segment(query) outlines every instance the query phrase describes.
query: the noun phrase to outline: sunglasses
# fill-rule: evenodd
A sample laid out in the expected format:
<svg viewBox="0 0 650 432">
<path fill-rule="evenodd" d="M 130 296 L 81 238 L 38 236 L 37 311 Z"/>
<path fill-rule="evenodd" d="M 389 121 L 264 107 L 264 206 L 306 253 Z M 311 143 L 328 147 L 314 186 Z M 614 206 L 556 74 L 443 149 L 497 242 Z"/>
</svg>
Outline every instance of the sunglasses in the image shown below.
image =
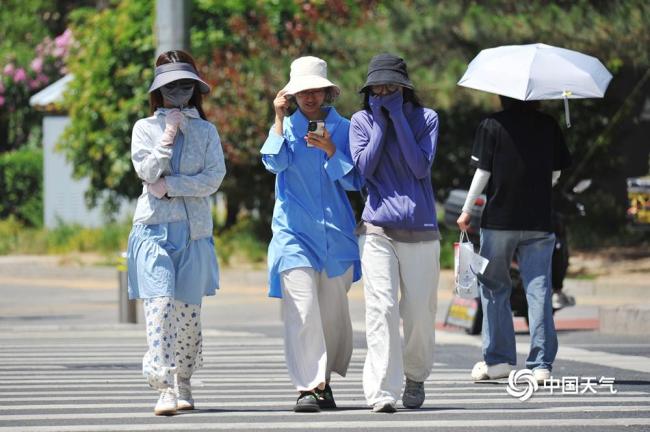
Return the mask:
<svg viewBox="0 0 650 432">
<path fill-rule="evenodd" d="M 382 85 L 372 85 L 370 89 L 372 93 L 372 94 L 376 95 L 389 94 L 396 92 L 400 87 L 400 85 L 396 84 L 384 84 Z"/>
<path fill-rule="evenodd" d="M 180 87 L 181 89 L 185 89 L 189 90 L 189 89 L 194 87 L 195 83 L 195 81 L 190 79 L 183 79 L 179 80 L 173 81 L 163 86 L 167 89 L 171 90 Z"/>
<path fill-rule="evenodd" d="M 325 91 L 324 89 L 315 89 L 311 90 L 306 90 L 296 93 L 295 96 L 300 98 L 313 97 L 317 97 L 322 95 L 326 92 Z"/>
</svg>

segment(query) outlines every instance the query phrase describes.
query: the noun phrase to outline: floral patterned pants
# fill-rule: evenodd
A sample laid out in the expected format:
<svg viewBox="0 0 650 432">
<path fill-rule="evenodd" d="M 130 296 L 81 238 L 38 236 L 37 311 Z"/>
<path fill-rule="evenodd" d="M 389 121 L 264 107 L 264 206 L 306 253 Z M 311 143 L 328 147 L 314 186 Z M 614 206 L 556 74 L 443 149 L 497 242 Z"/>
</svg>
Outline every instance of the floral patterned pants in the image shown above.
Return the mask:
<svg viewBox="0 0 650 432">
<path fill-rule="evenodd" d="M 174 387 L 174 376 L 189 379 L 195 370 L 202 366 L 202 338 L 200 316 L 201 305 L 189 304 L 176 300 L 171 297 L 157 297 L 143 299 L 146 325 L 148 349 L 143 359 L 143 374 L 147 379 L 151 387 L 161 390 L 170 387 Z"/>
</svg>

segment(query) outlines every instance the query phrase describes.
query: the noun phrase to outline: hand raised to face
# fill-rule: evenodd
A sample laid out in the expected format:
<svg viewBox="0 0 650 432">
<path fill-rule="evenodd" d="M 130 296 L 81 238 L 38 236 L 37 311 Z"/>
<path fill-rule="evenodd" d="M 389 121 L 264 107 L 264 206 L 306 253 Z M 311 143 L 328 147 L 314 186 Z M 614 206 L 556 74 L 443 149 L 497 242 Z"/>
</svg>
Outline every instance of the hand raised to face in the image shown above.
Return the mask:
<svg viewBox="0 0 650 432">
<path fill-rule="evenodd" d="M 379 113 L 380 109 L 382 106 L 383 100 L 381 96 L 371 95 L 370 95 L 368 99 L 368 101 L 370 108 L 373 113 Z"/>
<path fill-rule="evenodd" d="M 388 95 L 381 97 L 382 101 L 382 104 L 389 112 L 392 115 L 402 110 L 403 102 L 403 95 L 401 91 L 396 91 Z"/>
<path fill-rule="evenodd" d="M 290 106 L 289 96 L 287 95 L 285 90 L 280 90 L 277 94 L 273 102 L 274 109 L 276 114 L 276 117 L 281 118 L 285 117 L 288 113 L 288 110 Z"/>
</svg>

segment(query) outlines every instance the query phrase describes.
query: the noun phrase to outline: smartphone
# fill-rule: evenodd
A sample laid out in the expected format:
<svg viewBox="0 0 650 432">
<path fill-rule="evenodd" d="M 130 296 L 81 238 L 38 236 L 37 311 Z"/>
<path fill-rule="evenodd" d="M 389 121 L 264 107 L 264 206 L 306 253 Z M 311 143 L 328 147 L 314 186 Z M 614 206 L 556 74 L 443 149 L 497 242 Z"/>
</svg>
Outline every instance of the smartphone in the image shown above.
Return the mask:
<svg viewBox="0 0 650 432">
<path fill-rule="evenodd" d="M 319 135 L 323 136 L 324 134 L 325 122 L 322 120 L 318 120 L 316 121 L 310 120 L 308 124 L 308 132 L 313 132 Z M 307 141 L 307 146 L 309 147 L 313 147 L 313 145 L 310 145 Z"/>
</svg>

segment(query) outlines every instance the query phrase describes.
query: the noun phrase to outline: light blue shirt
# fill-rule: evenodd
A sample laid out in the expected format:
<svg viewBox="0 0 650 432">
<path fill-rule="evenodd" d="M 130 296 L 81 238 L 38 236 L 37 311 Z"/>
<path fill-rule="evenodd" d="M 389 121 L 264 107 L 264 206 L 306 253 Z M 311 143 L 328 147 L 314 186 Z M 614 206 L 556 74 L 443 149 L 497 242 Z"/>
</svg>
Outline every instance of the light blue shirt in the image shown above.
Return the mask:
<svg viewBox="0 0 650 432">
<path fill-rule="evenodd" d="M 272 128 L 261 150 L 263 164 L 270 171 L 276 174 L 275 194 L 276 198 L 272 224 L 273 237 L 268 248 L 269 297 L 282 297 L 280 273 L 291 268 L 308 267 L 327 272 L 328 278 L 343 275 L 351 265 L 354 269 L 354 281 L 360 279 L 361 273 L 357 240 L 354 234 L 355 222 L 353 212 L 345 190 L 360 190 L 362 179 L 352 162 L 349 146 L 349 121 L 339 115 L 333 107 L 327 107 L 328 113 L 325 119 L 325 127 L 337 149 L 329 160 L 323 150 L 307 146 L 304 138 L 307 134 L 308 119 L 298 110 L 283 121 L 283 136 L 279 136 Z"/>
</svg>

